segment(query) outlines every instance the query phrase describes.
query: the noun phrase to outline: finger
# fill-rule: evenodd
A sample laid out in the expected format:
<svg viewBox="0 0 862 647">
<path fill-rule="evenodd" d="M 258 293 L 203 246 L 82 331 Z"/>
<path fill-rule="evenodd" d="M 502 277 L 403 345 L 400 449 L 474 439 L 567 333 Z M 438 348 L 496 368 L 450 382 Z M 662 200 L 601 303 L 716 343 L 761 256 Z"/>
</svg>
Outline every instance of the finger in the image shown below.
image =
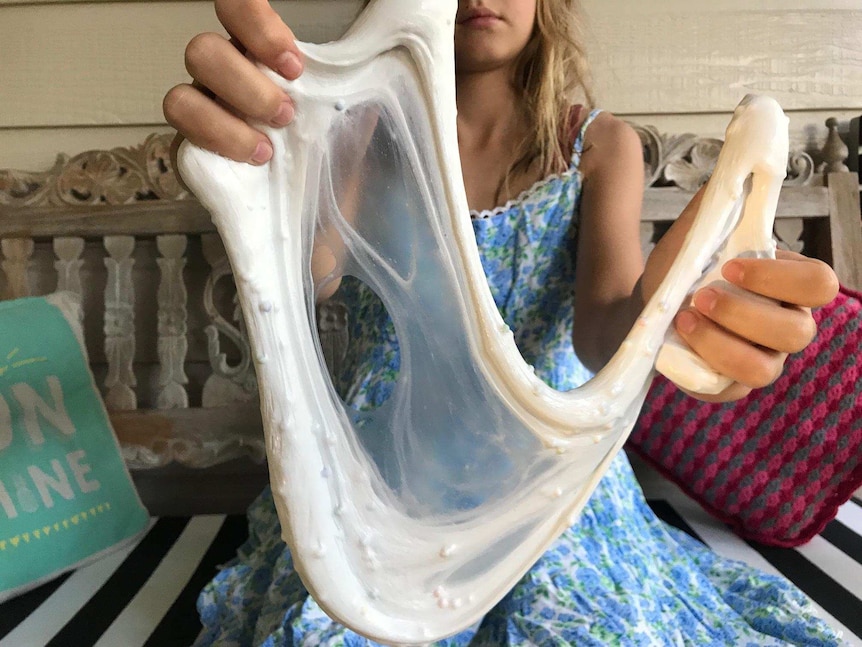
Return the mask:
<svg viewBox="0 0 862 647">
<path fill-rule="evenodd" d="M 287 125 L 294 117 L 294 106 L 288 95 L 284 92 L 226 39 L 216 33 L 203 33 L 193 38 L 187 46 L 185 56 L 186 68 L 195 81 L 213 93 L 233 111 L 256 120 L 267 122 L 276 127 Z"/>
<path fill-rule="evenodd" d="M 730 386 L 718 394 L 704 394 L 690 391 L 682 388 L 677 385 L 680 390 L 689 395 L 701 401 L 712 403 L 723 403 L 738 400 L 750 394 L 753 389 L 737 382 L 733 382 Z"/>
<path fill-rule="evenodd" d="M 215 8 L 218 18 L 229 34 L 243 44 L 252 57 L 279 73 L 289 80 L 295 80 L 303 71 L 303 57 L 296 44 L 294 34 L 273 9 L 267 0 L 215 0 Z"/>
<path fill-rule="evenodd" d="M 164 114 L 168 122 L 183 136 L 196 145 L 237 161 L 244 161 L 255 164 L 263 164 L 271 158 L 273 151 L 271 143 L 263 134 L 256 130 L 190 85 L 182 84 L 173 88 L 166 94 L 163 104 Z"/>
<path fill-rule="evenodd" d="M 778 248 L 775 251 L 775 257 L 781 259 L 790 260 L 807 261 L 812 259 L 800 253 Z"/>
<path fill-rule="evenodd" d="M 692 350 L 717 372 L 750 388 L 761 388 L 770 384 L 780 375 L 786 355 L 772 349 L 756 347 L 749 342 L 728 331 L 693 309 L 685 309 L 678 314 L 675 322 L 677 331 L 688 344 Z"/>
<path fill-rule="evenodd" d="M 727 262 L 722 269 L 722 275 L 730 282 L 752 292 L 786 303 L 807 307 L 819 307 L 832 301 L 838 293 L 838 282 L 834 271 L 824 262 L 795 254 L 783 253 L 775 259 L 738 258 Z"/>
<path fill-rule="evenodd" d="M 775 301 L 763 299 L 741 290 L 723 288 L 719 286 L 709 286 L 698 291 L 693 298 L 694 305 L 699 312 L 721 327 L 743 339 L 766 348 L 786 353 L 794 353 L 803 350 L 813 339 L 816 333 L 816 324 L 808 309 L 796 306 L 783 306 Z"/>
<path fill-rule="evenodd" d="M 185 139 L 181 134 L 177 133 L 172 140 L 170 146 L 169 150 L 171 166 L 175 176 L 183 189 L 191 193 L 193 193 L 184 181 L 179 172 L 178 159 L 177 160 L 179 146 Z"/>
</svg>

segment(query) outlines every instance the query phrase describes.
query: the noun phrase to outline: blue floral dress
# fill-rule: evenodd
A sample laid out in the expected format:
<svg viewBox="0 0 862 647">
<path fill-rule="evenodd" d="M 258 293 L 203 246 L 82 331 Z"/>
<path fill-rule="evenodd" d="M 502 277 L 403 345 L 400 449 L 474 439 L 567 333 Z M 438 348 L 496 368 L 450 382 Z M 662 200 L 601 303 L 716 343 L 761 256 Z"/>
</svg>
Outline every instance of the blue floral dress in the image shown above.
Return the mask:
<svg viewBox="0 0 862 647">
<path fill-rule="evenodd" d="M 478 625 L 438 644 L 455 646 L 540 645 L 549 646 L 666 645 L 719 646 L 768 645 L 835 645 L 841 643 L 833 631 L 817 617 L 808 599 L 789 582 L 716 555 L 695 540 L 659 520 L 649 508 L 624 454 L 618 455 L 574 526 L 567 530 L 505 598 Z M 558 389 L 571 389 L 590 377 L 573 352 L 572 335 L 575 245 L 581 178 L 578 168 L 585 131 L 598 112 L 592 112 L 578 133 L 569 170 L 541 181 L 502 208 L 473 215 L 473 223 L 483 264 L 498 308 L 515 334 L 521 353 L 543 379 Z M 250 536 L 237 555 L 202 592 L 197 603 L 204 628 L 197 645 L 354 646 L 373 644 L 328 618 L 303 587 L 282 536 L 269 489 L 248 510 Z M 341 298 L 352 302 L 353 313 L 348 376 L 340 386 L 347 402 L 356 407 L 373 406 L 386 398 L 398 372 L 398 355 L 394 331 L 379 300 L 356 283 L 345 281 Z"/>
</svg>

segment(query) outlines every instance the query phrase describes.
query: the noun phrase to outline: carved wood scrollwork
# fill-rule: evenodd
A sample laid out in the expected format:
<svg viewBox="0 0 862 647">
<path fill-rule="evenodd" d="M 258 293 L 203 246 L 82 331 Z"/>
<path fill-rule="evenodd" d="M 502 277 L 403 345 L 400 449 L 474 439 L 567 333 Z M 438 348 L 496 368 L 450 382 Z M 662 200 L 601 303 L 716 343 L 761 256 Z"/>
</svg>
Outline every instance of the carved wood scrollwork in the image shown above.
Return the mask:
<svg viewBox="0 0 862 647">
<path fill-rule="evenodd" d="M 671 135 L 662 134 L 654 127 L 631 124 L 640 137 L 644 149 L 645 181 L 647 187 L 673 186 L 689 191 L 696 191 L 709 179 L 718 157 L 723 141 L 719 139 L 699 137 L 693 134 Z M 785 185 L 803 185 L 809 183 L 814 175 L 815 165 L 810 155 L 801 151 L 793 151 L 788 158 L 788 174 Z"/>
<path fill-rule="evenodd" d="M 109 151 L 89 151 L 70 157 L 64 154 L 59 154 L 53 167 L 45 172 L 32 172 L 12 170 L 0 170 L 0 204 L 13 207 L 50 206 L 120 205 L 153 200 L 176 200 L 190 198 L 189 194 L 179 183 L 171 165 L 169 150 L 172 136 L 168 134 L 152 134 L 139 146 L 131 148 L 116 148 Z"/>
<path fill-rule="evenodd" d="M 225 279 L 233 279 L 226 251 L 219 237 L 214 234 L 205 234 L 202 238 L 203 254 L 211 269 L 204 291 L 204 306 L 211 323 L 205 329 L 208 342 L 208 354 L 213 373 L 205 383 L 202 398 L 203 407 L 225 406 L 235 402 L 246 402 L 257 398 L 257 383 L 251 356 L 251 349 L 235 293 L 233 297 L 230 320 L 223 315 L 215 298 L 216 286 Z M 222 347 L 222 337 L 232 343 L 239 353 L 239 360 L 232 365 Z"/>
<path fill-rule="evenodd" d="M 120 147 L 107 151 L 88 151 L 71 157 L 61 153 L 52 168 L 42 172 L 19 171 L 10 169 L 0 170 L 0 204 L 14 207 L 51 206 L 119 205 L 156 200 L 183 200 L 191 197 L 178 181 L 171 164 L 170 155 L 171 134 L 152 134 L 139 146 L 127 148 Z M 661 133 L 654 127 L 632 124 L 643 144 L 647 186 L 674 186 L 693 191 L 709 177 L 722 140 L 689 134 L 673 135 Z M 827 122 L 828 136 L 823 149 L 822 172 L 847 171 L 845 163 L 849 150 L 838 135 L 838 121 L 830 118 Z M 793 151 L 788 161 L 788 184 L 798 185 L 808 183 L 816 169 L 811 156 L 801 151 Z"/>
</svg>

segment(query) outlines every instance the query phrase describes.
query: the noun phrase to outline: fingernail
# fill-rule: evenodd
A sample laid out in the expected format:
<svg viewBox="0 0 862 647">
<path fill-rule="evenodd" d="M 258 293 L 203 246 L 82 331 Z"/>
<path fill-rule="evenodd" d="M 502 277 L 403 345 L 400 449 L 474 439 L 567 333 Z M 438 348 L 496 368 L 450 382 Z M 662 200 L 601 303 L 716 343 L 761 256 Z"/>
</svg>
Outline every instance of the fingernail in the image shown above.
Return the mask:
<svg viewBox="0 0 862 647">
<path fill-rule="evenodd" d="M 697 292 L 694 297 L 694 302 L 697 308 L 702 312 L 706 314 L 710 313 L 713 309 L 718 299 L 718 293 L 714 290 L 710 288 L 706 288 Z"/>
<path fill-rule="evenodd" d="M 697 325 L 697 318 L 695 314 L 689 311 L 682 311 L 677 316 L 675 321 L 677 329 L 682 333 L 689 334 L 693 332 Z"/>
<path fill-rule="evenodd" d="M 289 101 L 284 101 L 280 106 L 277 113 L 271 120 L 271 124 L 278 127 L 287 125 L 292 121 L 295 115 L 295 110 L 293 104 Z"/>
<path fill-rule="evenodd" d="M 255 164 L 263 164 L 270 160 L 273 154 L 273 149 L 270 143 L 266 141 L 260 141 L 257 145 L 251 159 Z"/>
<path fill-rule="evenodd" d="M 303 72 L 303 65 L 300 59 L 295 53 L 288 51 L 281 55 L 277 60 L 277 69 L 281 75 L 290 80 L 296 79 Z"/>
<path fill-rule="evenodd" d="M 730 261 L 724 265 L 722 269 L 722 273 L 727 280 L 738 284 L 742 282 L 744 277 L 744 268 L 743 264 L 736 261 Z"/>
</svg>

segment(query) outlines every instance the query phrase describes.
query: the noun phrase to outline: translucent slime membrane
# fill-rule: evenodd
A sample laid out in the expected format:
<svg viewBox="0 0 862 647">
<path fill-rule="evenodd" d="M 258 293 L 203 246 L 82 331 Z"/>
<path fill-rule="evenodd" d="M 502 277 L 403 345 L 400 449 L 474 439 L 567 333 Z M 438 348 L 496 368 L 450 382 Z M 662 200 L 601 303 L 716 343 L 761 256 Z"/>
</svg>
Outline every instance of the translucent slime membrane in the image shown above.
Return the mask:
<svg viewBox="0 0 862 647">
<path fill-rule="evenodd" d="M 737 109 L 699 215 L 672 269 L 613 359 L 592 381 L 563 394 L 545 385 L 524 361 L 494 304 L 479 259 L 462 182 L 457 143 L 452 42 L 456 0 L 376 0 L 340 42 L 323 45 L 302 44 L 307 71 L 291 83 L 266 70 L 295 100 L 298 118 L 284 129 L 263 128 L 275 145 L 273 161 L 262 167 L 235 163 L 185 143 L 179 153 L 182 176 L 212 214 L 228 250 L 256 359 L 272 487 L 285 538 L 308 590 L 334 619 L 377 641 L 393 644 L 424 644 L 469 627 L 500 600 L 577 515 L 631 430 L 675 313 L 725 257 L 773 253 L 772 219 L 787 160 L 787 119 L 773 101 L 749 96 Z M 358 413 L 340 400 L 327 373 L 315 323 L 315 298 L 331 290 L 343 274 L 360 278 L 381 298 L 395 323 L 402 365 L 392 395 L 376 410 Z M 677 340 L 662 353 L 668 374 L 691 389 L 718 388 L 722 379 L 694 360 Z"/>
</svg>

